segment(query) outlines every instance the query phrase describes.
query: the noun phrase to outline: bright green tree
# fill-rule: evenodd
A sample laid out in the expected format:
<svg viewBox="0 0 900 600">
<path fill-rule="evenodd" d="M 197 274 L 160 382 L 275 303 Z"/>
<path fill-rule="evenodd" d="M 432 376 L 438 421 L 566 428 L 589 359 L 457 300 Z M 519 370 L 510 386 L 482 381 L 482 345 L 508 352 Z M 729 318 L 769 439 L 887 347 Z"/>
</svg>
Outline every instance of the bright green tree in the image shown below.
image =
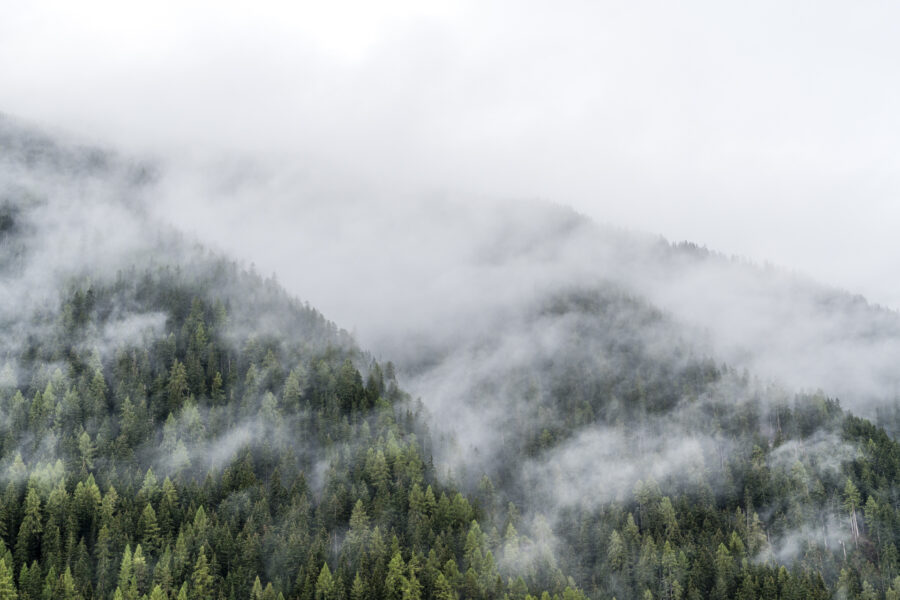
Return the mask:
<svg viewBox="0 0 900 600">
<path fill-rule="evenodd" d="M 5 558 L 0 558 L 0 600 L 16 600 L 18 595 L 11 570 L 8 566 Z"/>
</svg>

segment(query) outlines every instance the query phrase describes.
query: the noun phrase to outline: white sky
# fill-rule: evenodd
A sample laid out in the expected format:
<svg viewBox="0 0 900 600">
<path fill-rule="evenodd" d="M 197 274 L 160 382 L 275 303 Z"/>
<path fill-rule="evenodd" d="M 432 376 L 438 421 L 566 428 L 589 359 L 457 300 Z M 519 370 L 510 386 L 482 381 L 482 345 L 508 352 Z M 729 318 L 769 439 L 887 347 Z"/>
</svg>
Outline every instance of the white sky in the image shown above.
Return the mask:
<svg viewBox="0 0 900 600">
<path fill-rule="evenodd" d="M 5 0 L 0 5 L 0 111 L 132 151 L 189 156 L 238 153 L 279 164 L 327 165 L 339 190 L 349 178 L 363 183 L 360 189 L 401 196 L 438 193 L 546 199 L 573 206 L 596 219 L 783 265 L 900 309 L 900 77 L 900 5 L 890 2 L 772 1 L 738 2 L 426 2 L 422 1 L 208 2 L 37 1 Z"/>
</svg>

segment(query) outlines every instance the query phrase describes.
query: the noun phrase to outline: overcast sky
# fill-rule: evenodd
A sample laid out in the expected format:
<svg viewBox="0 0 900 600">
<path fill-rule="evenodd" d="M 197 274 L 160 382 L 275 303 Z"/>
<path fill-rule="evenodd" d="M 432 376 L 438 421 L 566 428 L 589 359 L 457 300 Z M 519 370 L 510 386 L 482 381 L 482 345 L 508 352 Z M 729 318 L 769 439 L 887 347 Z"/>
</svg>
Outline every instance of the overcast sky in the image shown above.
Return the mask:
<svg viewBox="0 0 900 600">
<path fill-rule="evenodd" d="M 354 193 L 408 198 L 450 196 L 543 199 L 569 205 L 600 221 L 700 243 L 723 252 L 777 263 L 900 309 L 900 38 L 900 8 L 892 2 L 464 2 L 431 2 L 408 0 L 301 2 L 53 2 L 6 0 L 0 9 L 0 111 L 133 152 L 183 157 L 185 161 L 237 155 L 288 168 L 316 165 L 320 185 Z"/>
</svg>

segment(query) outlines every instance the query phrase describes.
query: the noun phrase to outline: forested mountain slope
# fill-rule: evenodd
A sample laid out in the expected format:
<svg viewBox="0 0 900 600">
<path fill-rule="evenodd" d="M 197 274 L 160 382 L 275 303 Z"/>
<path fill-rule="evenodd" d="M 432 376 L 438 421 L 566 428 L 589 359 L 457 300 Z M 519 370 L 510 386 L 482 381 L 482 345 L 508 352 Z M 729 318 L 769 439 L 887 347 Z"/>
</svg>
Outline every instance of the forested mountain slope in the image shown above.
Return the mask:
<svg viewBox="0 0 900 600">
<path fill-rule="evenodd" d="M 16 590 L 20 598 L 244 598 L 340 598 L 496 596 L 508 588 L 478 522 L 483 512 L 468 498 L 435 477 L 427 450 L 428 440 L 411 432 L 428 426 L 411 412 L 389 362 L 383 367 L 356 347 L 350 337 L 309 307 L 289 298 L 278 285 L 190 245 L 143 215 L 139 202 L 153 174 L 98 151 L 61 145 L 41 135 L 3 123 L 3 180 L 4 334 L 0 399 L 4 492 L 0 522 L 0 594 Z M 529 589 L 576 597 L 575 584 L 554 568 Z"/>
<path fill-rule="evenodd" d="M 896 488 L 900 448 L 883 430 L 847 412 L 825 394 L 795 394 L 719 362 L 690 326 L 611 277 L 535 290 L 525 303 L 498 312 L 451 348 L 435 344 L 408 366 L 423 404 L 404 392 L 393 363 L 377 361 L 314 309 L 291 298 L 279 285 L 192 244 L 146 214 L 156 192 L 154 170 L 100 151 L 63 143 L 0 119 L 0 324 L 0 463 L 3 477 L 0 504 L 0 597 L 49 598 L 443 598 L 732 598 L 899 597 Z M 680 255 L 662 253 L 659 270 Z"/>
</svg>

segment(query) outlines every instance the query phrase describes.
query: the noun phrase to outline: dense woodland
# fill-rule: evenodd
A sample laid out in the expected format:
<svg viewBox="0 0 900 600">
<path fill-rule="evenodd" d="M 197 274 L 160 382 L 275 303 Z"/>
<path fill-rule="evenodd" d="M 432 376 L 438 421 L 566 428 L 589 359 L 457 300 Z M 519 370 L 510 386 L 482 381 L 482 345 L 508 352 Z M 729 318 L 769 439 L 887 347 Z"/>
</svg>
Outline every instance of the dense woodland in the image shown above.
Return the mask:
<svg viewBox="0 0 900 600">
<path fill-rule="evenodd" d="M 790 394 L 689 350 L 664 314 L 606 285 L 552 294 L 536 307 L 530 321 L 565 319 L 571 330 L 567 352 L 485 377 L 473 386 L 486 404 L 500 388 L 522 394 L 502 427 L 502 454 L 471 481 L 433 464 L 448 440 L 436 435 L 423 404 L 402 391 L 394 365 L 373 359 L 317 311 L 290 298 L 276 283 L 202 251 L 182 264 L 135 264 L 114 274 L 76 273 L 57 291 L 58 302 L 4 313 L 3 331 L 28 334 L 2 344 L 0 375 L 0 599 L 190 599 L 225 598 L 334 600 L 660 598 L 900 598 L 900 502 L 895 485 L 900 471 L 900 447 L 882 428 L 844 411 L 838 401 L 818 393 Z M 522 464 L 547 462 L 584 432 L 599 428 L 621 435 L 621 457 L 651 456 L 650 439 L 671 433 L 708 440 L 694 469 L 642 477 L 631 488 L 573 504 L 553 504 L 537 482 L 521 474 Z M 21 198 L 10 194 L 0 212 L 0 276 L 12 283 L 28 267 L 31 239 Z M 549 486 L 579 486 L 562 475 Z"/>
</svg>

